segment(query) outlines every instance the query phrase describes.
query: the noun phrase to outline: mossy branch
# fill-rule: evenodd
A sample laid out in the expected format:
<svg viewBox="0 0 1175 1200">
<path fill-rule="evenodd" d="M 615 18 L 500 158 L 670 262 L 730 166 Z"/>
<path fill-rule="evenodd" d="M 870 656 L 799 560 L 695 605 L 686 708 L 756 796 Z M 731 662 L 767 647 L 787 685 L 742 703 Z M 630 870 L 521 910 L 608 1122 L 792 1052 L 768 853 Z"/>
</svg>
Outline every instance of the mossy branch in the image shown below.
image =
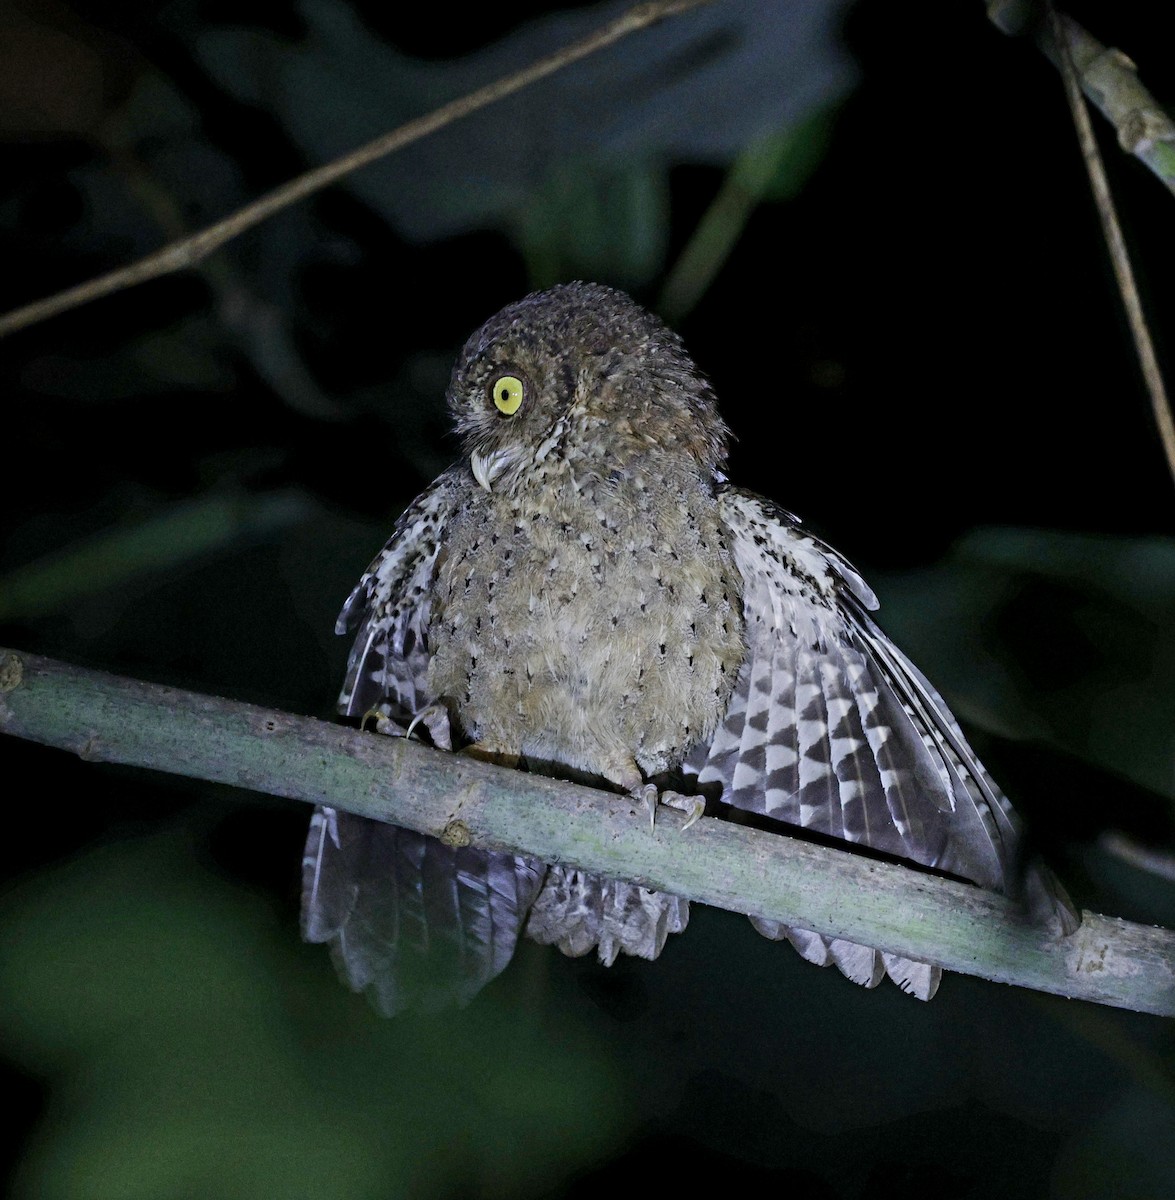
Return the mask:
<svg viewBox="0 0 1175 1200">
<path fill-rule="evenodd" d="M 78 668 L 52 659 L 0 649 L 0 731 L 74 752 L 84 759 L 122 763 L 240 786 L 394 822 L 457 843 L 521 851 L 547 861 L 562 861 L 739 912 L 755 914 L 940 964 L 949 970 L 1129 1009 L 1175 1016 L 1175 933 L 1086 912 L 1077 933 L 1061 940 L 1028 923 L 1009 900 L 977 888 L 853 854 L 708 817 L 682 833 L 680 815 L 666 810 L 651 834 L 645 809 L 628 798 L 519 772 L 318 720 Z"/>
</svg>

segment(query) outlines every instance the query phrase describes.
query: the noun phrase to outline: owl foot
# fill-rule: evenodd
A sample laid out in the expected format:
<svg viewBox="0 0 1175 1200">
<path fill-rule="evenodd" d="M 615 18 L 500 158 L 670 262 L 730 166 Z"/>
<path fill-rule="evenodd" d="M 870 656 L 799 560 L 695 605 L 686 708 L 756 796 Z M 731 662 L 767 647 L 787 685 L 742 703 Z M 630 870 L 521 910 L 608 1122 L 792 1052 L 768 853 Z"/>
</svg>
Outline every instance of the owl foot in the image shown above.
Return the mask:
<svg viewBox="0 0 1175 1200">
<path fill-rule="evenodd" d="M 485 743 L 474 743 L 463 748 L 460 752 L 476 759 L 511 768 L 517 768 L 521 761 L 521 756 L 513 752 L 499 750 Z"/>
<path fill-rule="evenodd" d="M 365 731 L 369 720 L 373 722 L 375 731 L 383 736 L 402 737 L 408 736 L 403 728 L 379 708 L 371 708 L 364 713 L 360 722 L 360 732 Z"/>
<path fill-rule="evenodd" d="M 366 730 L 368 721 L 373 722 L 375 732 L 386 736 L 411 738 L 417 725 L 422 723 L 429 733 L 433 744 L 437 749 L 452 750 L 450 723 L 447 709 L 442 704 L 432 704 L 423 709 L 413 717 L 406 729 L 378 706 L 366 711 L 360 720 L 360 731 Z"/>
<path fill-rule="evenodd" d="M 434 703 L 427 706 L 414 716 L 407 729 L 405 736 L 410 737 L 418 724 L 423 724 L 428 731 L 434 747 L 444 750 L 452 750 L 452 744 L 450 720 L 448 710 L 443 704 Z"/>
<path fill-rule="evenodd" d="M 653 784 L 645 784 L 633 790 L 632 794 L 634 798 L 642 801 L 648 808 L 651 831 L 655 831 L 655 821 L 658 804 L 664 804 L 686 814 L 686 819 L 681 830 L 689 829 L 705 812 L 705 801 L 702 797 L 685 795 L 669 790 L 661 791 Z"/>
</svg>

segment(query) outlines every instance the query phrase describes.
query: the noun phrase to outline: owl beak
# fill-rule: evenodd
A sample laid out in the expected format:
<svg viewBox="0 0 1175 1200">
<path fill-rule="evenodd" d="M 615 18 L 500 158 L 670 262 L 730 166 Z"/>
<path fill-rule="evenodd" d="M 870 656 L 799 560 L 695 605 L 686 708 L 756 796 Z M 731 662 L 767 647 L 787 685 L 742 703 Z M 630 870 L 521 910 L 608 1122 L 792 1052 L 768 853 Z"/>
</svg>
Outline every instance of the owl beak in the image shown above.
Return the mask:
<svg viewBox="0 0 1175 1200">
<path fill-rule="evenodd" d="M 484 455 L 475 451 L 470 455 L 470 461 L 472 472 L 478 484 L 489 493 L 492 489 L 492 483 L 506 465 L 507 455 L 500 451 Z"/>
</svg>

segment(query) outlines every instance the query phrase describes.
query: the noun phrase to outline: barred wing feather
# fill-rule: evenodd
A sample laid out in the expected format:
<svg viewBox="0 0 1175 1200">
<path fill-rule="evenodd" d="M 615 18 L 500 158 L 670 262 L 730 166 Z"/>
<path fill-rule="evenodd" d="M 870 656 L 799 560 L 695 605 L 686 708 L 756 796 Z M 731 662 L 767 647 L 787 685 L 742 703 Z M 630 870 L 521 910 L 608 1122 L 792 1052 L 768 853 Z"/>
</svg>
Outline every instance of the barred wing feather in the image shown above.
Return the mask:
<svg viewBox="0 0 1175 1200">
<path fill-rule="evenodd" d="M 1009 804 L 978 761 L 941 697 L 867 614 L 878 602 L 851 566 L 832 549 L 801 528 L 797 519 L 763 498 L 727 487 L 719 497 L 737 568 L 742 576 L 747 651 L 727 713 L 708 746 L 696 746 L 685 767 L 698 784 L 721 783 L 724 801 L 737 807 L 956 875 L 993 890 L 1009 891 L 1017 881 L 1018 826 Z M 752 917 L 757 928 L 771 938 L 787 938 L 806 959 L 822 966 L 834 961 L 848 977 L 869 987 L 888 975 L 905 990 L 928 1000 L 939 983 L 939 967 Z M 1037 872 L 1029 881 L 1030 900 L 1073 927 L 1067 900 L 1045 873 Z"/>
</svg>

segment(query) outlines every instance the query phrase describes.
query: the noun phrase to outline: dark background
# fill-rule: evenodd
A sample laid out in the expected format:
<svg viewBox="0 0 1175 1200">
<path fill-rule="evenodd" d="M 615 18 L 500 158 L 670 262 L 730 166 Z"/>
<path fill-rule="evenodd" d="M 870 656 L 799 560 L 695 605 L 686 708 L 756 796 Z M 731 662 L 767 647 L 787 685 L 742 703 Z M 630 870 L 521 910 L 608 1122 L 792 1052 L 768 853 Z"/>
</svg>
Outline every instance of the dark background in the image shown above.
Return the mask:
<svg viewBox="0 0 1175 1200">
<path fill-rule="evenodd" d="M 1147 923 L 1175 923 L 1171 886 L 1106 850 L 1107 832 L 1170 850 L 1175 732 L 1171 483 L 1132 354 L 1057 74 L 1029 40 L 1001 35 L 978 5 L 850 5 L 722 3 L 630 39 L 557 80 L 276 217 L 193 271 L 106 298 L 1 343 L 0 644 L 320 717 L 330 715 L 348 647 L 331 633 L 338 607 L 403 506 L 455 455 L 442 400 L 452 355 L 482 319 L 532 287 L 585 275 L 625 287 L 653 307 L 716 196 L 757 169 L 765 182 L 712 280 L 671 316 L 715 386 L 736 439 L 730 475 L 795 510 L 858 565 L 882 597 L 882 622 L 947 694 L 1043 850 L 1083 905 Z M 757 937 L 743 918 L 700 908 L 657 963 L 573 961 L 531 945 L 468 1011 L 383 1022 L 335 982 L 326 953 L 297 941 L 297 870 L 307 813 L 297 805 L 202 783 L 91 764 L 9 739 L 0 748 L 7 831 L 0 923 L 0 1027 L 14 1196 L 584 1196 L 652 1174 L 659 1192 L 720 1172 L 724 1187 L 787 1186 L 795 1196 L 1160 1196 L 1175 1189 L 1175 1090 L 1170 1023 L 953 976 L 928 1006 L 885 986 L 868 993 Z M 0 310 L 111 269 L 600 22 L 613 10 L 560 9 L 571 25 L 535 24 L 553 6 L 483 5 L 474 16 L 415 13 L 412 26 L 366 0 L 105 5 L 23 0 L 0 9 Z M 1172 196 L 1096 122 L 1163 361 L 1170 362 Z M 1088 3 L 1067 10 L 1133 57 L 1161 104 L 1175 101 L 1154 5 Z"/>
</svg>

